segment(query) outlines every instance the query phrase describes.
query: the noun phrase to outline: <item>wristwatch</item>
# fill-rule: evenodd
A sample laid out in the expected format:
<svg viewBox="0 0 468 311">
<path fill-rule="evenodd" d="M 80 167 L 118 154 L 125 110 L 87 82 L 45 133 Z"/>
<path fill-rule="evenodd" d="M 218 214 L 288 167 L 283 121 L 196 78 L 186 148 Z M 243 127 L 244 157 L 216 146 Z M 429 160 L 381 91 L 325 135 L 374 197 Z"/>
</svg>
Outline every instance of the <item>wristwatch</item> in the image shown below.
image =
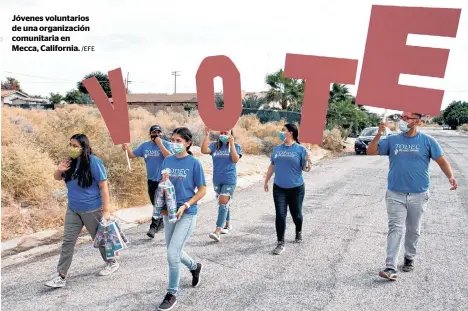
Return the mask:
<svg viewBox="0 0 468 311">
<path fill-rule="evenodd" d="M 186 202 L 182 205 L 186 206 L 186 209 L 189 209 L 190 208 L 190 204 L 189 206 L 188 202 Z"/>
</svg>

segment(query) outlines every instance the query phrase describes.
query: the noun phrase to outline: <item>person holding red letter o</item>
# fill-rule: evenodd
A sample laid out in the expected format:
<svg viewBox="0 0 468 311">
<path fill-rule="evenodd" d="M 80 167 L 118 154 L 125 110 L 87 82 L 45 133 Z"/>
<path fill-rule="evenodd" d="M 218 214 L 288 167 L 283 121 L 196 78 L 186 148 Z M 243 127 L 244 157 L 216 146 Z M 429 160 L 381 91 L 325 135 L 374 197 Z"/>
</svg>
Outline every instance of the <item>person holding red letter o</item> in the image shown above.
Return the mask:
<svg viewBox="0 0 468 311">
<path fill-rule="evenodd" d="M 231 221 L 230 206 L 237 182 L 237 173 L 236 164 L 242 156 L 241 147 L 235 143 L 232 130 L 228 131 L 221 131 L 218 141 L 209 144 L 209 138 L 210 130 L 205 128 L 206 135 L 201 148 L 202 153 L 211 155 L 213 160 L 213 182 L 215 191 L 217 195 L 218 207 L 218 216 L 215 231 L 209 234 L 210 238 L 218 242 L 220 241 L 220 234 L 227 234 L 232 230 Z"/>
</svg>

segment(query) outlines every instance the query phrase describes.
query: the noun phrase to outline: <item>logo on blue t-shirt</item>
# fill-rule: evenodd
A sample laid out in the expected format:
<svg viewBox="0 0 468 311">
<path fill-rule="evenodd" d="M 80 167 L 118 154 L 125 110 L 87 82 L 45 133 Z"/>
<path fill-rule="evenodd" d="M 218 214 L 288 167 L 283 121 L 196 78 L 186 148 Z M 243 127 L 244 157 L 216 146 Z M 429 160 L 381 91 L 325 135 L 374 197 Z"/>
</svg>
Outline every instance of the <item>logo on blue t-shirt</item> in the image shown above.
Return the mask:
<svg viewBox="0 0 468 311">
<path fill-rule="evenodd" d="M 183 180 L 187 178 L 187 177 L 190 173 L 190 169 L 173 168 L 169 168 L 170 170 L 170 179 L 173 180 Z"/>
<path fill-rule="evenodd" d="M 275 158 L 280 157 L 296 157 L 298 153 L 295 151 L 296 152 L 284 151 L 278 151 L 274 156 Z"/>
<path fill-rule="evenodd" d="M 222 150 L 217 150 L 213 153 L 213 157 L 230 157 L 230 151 L 229 151 L 226 149 Z"/>
<path fill-rule="evenodd" d="M 420 144 L 395 144 L 394 154 L 396 155 L 400 153 L 408 153 L 406 154 L 413 152 L 419 153 L 420 149 Z"/>
<path fill-rule="evenodd" d="M 378 142 L 378 148 L 379 154 L 389 156 L 390 164 L 390 168 L 388 176 L 388 189 L 392 191 L 408 193 L 421 193 L 427 191 L 429 187 L 430 178 L 429 173 L 429 164 L 431 159 L 435 160 L 442 156 L 443 152 L 440 146 L 434 138 L 419 131 L 416 136 L 411 137 L 403 134 L 391 136 Z"/>
<path fill-rule="evenodd" d="M 145 159 L 149 157 L 159 157 L 163 155 L 161 154 L 160 150 L 147 150 L 149 149 L 143 151 L 146 153 L 144 153 L 144 157 Z"/>
</svg>

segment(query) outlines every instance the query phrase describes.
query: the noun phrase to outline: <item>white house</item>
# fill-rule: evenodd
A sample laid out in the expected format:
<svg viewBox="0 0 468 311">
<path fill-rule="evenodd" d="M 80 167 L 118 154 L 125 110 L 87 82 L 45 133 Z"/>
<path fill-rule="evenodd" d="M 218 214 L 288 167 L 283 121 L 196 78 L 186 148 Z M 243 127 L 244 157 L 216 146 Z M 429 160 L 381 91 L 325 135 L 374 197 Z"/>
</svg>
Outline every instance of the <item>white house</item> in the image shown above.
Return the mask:
<svg viewBox="0 0 468 311">
<path fill-rule="evenodd" d="M 1 90 L 1 104 L 12 104 L 12 100 L 18 98 L 30 98 L 30 96 L 25 93 L 15 90 Z"/>
</svg>

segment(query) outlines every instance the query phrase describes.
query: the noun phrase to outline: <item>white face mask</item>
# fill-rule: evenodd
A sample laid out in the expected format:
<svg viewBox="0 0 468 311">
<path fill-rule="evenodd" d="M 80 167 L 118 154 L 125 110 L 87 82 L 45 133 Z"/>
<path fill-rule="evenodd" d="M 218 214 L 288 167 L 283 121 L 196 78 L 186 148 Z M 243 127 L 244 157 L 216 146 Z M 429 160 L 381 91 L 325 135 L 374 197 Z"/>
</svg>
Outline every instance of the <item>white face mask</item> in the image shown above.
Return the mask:
<svg viewBox="0 0 468 311">
<path fill-rule="evenodd" d="M 172 148 L 173 153 L 178 154 L 179 154 L 185 151 L 186 150 L 185 146 L 181 143 L 172 143 L 171 150 Z"/>
<path fill-rule="evenodd" d="M 406 133 L 411 129 L 408 126 L 408 122 L 401 120 L 399 122 L 399 127 L 401 131 L 401 132 Z"/>
</svg>

